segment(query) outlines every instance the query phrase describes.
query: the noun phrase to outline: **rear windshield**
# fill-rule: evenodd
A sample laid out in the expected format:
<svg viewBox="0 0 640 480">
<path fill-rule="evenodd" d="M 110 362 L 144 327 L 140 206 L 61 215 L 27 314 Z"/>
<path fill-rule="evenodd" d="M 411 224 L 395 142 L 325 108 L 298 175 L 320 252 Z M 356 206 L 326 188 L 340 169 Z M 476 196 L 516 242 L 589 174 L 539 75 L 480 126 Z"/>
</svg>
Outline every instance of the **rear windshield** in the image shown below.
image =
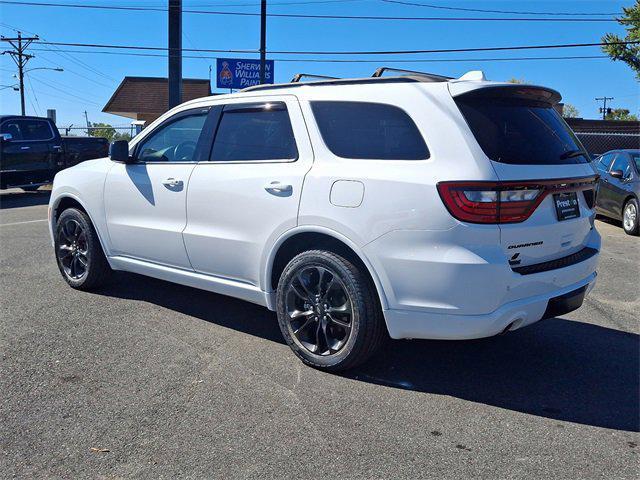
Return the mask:
<svg viewBox="0 0 640 480">
<path fill-rule="evenodd" d="M 589 159 L 581 144 L 556 111 L 547 104 L 517 99 L 480 97 L 470 98 L 456 98 L 456 102 L 484 153 L 492 160 L 506 164 L 540 165 L 588 163 Z"/>
</svg>

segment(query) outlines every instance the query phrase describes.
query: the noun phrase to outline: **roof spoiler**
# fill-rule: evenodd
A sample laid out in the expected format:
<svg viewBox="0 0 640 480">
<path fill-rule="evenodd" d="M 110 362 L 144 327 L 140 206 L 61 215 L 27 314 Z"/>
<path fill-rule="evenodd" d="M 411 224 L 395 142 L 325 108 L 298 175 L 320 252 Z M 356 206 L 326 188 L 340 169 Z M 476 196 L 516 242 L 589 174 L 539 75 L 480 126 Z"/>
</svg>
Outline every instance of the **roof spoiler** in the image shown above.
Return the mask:
<svg viewBox="0 0 640 480">
<path fill-rule="evenodd" d="M 506 99 L 517 99 L 547 104 L 552 106 L 560 102 L 562 98 L 560 93 L 553 89 L 545 87 L 533 85 L 513 84 L 506 83 L 492 84 L 483 83 L 481 84 L 475 84 L 467 82 L 463 83 L 452 82 L 449 85 L 451 95 L 456 98 L 483 98 Z"/>
</svg>

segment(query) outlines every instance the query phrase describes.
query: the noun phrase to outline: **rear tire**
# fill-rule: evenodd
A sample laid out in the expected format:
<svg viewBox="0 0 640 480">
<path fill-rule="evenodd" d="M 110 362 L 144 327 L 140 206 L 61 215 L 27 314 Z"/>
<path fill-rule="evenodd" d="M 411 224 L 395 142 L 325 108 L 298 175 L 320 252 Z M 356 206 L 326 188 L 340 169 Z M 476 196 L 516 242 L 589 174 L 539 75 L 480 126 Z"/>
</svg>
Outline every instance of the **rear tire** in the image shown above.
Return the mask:
<svg viewBox="0 0 640 480">
<path fill-rule="evenodd" d="M 285 268 L 280 278 L 277 289 L 277 315 L 280 328 L 287 343 L 293 351 L 305 364 L 328 371 L 338 371 L 353 368 L 365 362 L 380 346 L 386 336 L 384 321 L 375 288 L 365 273 L 347 259 L 332 252 L 320 250 L 302 252 L 292 259 Z"/>
<path fill-rule="evenodd" d="M 58 267 L 65 281 L 73 288 L 80 290 L 91 290 L 103 285 L 108 279 L 112 271 L 102 250 L 98 236 L 87 214 L 77 208 L 68 208 L 61 213 L 56 223 L 54 239 L 55 254 Z"/>
<path fill-rule="evenodd" d="M 640 233 L 638 201 L 633 198 L 626 202 L 623 211 L 623 229 L 628 235 L 632 235 L 636 236 Z"/>
</svg>

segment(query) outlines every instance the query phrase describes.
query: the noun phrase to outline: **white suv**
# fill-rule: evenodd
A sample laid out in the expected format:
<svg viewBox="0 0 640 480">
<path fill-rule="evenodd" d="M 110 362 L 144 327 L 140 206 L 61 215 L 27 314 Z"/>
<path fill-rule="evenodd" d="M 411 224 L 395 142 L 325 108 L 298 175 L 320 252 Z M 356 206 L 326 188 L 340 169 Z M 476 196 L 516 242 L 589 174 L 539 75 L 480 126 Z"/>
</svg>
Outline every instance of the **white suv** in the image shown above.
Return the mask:
<svg viewBox="0 0 640 480">
<path fill-rule="evenodd" d="M 88 161 L 56 174 L 50 205 L 50 226 L 58 265 L 65 280 L 74 288 L 91 289 L 104 282 L 111 270 L 125 270 L 244 299 L 276 311 L 282 334 L 295 353 L 307 364 L 330 370 L 351 368 L 369 357 L 388 334 L 393 338 L 468 339 L 491 336 L 577 309 L 595 282 L 600 237 L 594 227 L 595 174 L 581 145 L 553 107 L 561 96 L 549 88 L 486 81 L 480 72 L 471 72 L 457 80 L 426 74 L 258 86 L 233 94 L 192 100 L 162 115 L 131 142 L 112 143 L 110 158 Z"/>
</svg>

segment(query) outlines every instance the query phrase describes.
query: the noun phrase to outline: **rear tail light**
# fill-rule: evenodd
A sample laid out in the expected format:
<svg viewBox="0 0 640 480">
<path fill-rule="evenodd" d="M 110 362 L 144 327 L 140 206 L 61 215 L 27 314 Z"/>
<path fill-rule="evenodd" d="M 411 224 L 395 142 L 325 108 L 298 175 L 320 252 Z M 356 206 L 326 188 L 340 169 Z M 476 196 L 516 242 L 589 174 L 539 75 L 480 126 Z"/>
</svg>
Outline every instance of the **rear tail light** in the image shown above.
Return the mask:
<svg viewBox="0 0 640 480">
<path fill-rule="evenodd" d="M 593 189 L 597 177 L 587 177 L 587 178 L 540 181 L 508 182 L 441 182 L 437 184 L 438 191 L 445 205 L 451 214 L 459 220 L 471 223 L 495 224 L 500 223 L 516 223 L 526 221 L 549 193 L 569 190 L 573 191 Z"/>
</svg>

